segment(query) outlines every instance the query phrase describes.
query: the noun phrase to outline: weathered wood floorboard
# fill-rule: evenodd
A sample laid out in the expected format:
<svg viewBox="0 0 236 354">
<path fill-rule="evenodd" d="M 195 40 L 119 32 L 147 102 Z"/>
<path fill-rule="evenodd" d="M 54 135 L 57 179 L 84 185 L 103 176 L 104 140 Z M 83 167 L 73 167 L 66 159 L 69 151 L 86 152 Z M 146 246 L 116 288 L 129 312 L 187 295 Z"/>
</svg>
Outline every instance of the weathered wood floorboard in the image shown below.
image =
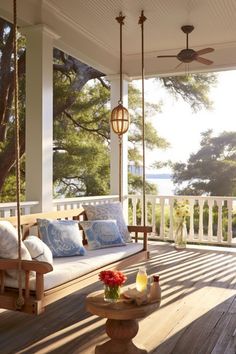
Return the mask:
<svg viewBox="0 0 236 354">
<path fill-rule="evenodd" d="M 190 246 L 184 251 L 176 251 L 171 244 L 152 243 L 151 250 L 151 259 L 146 262 L 148 274 L 160 274 L 162 290 L 162 301 L 161 308 L 147 318 L 140 321 L 139 332 L 134 341 L 139 346 L 145 346 L 149 353 L 164 354 L 236 354 L 236 252 L 230 252 L 226 250 L 216 251 L 208 247 L 201 248 Z M 103 288 L 99 281 L 49 306 L 44 314 L 36 317 L 9 311 L 0 310 L 0 354 L 30 354 L 35 353 L 44 354 L 48 353 L 73 354 L 93 354 L 95 346 L 107 340 L 104 330 L 105 320 L 92 315 L 85 310 L 84 301 L 87 294 Z M 130 284 L 134 282 L 138 266 L 137 264 L 125 270 Z"/>
</svg>

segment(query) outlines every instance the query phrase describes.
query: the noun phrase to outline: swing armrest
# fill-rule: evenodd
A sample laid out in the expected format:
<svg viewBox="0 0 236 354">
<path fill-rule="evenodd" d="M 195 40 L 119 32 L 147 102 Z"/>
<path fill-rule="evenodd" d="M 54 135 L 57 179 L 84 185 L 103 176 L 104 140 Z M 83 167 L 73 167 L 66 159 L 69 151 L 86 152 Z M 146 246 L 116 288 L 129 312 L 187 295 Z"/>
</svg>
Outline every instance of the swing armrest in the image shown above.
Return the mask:
<svg viewBox="0 0 236 354">
<path fill-rule="evenodd" d="M 46 262 L 37 261 L 33 260 L 21 260 L 21 268 L 24 275 L 22 279 L 22 285 L 24 289 L 23 295 L 26 308 L 28 312 L 33 313 L 40 313 L 42 310 L 41 306 L 44 293 L 44 274 L 45 274 L 53 270 L 52 265 Z M 12 295 L 8 295 L 9 293 L 5 285 L 5 279 L 6 271 L 11 270 L 15 270 L 19 269 L 19 259 L 0 259 L 0 295 L 6 303 L 12 302 L 10 307 L 6 308 L 12 309 L 16 309 L 16 301 L 12 299 Z M 32 271 L 35 272 L 35 299 L 32 303 L 30 296 L 30 274 Z M 26 304 L 30 304 L 29 308 L 28 308 Z"/>
<path fill-rule="evenodd" d="M 134 232 L 135 234 L 135 242 L 139 241 L 138 240 L 138 233 L 143 233 L 143 249 L 146 250 L 147 250 L 147 234 L 153 231 L 151 226 L 146 226 L 136 225 L 134 226 L 128 226 L 128 231 L 130 232 Z"/>
<path fill-rule="evenodd" d="M 128 228 L 129 232 L 140 232 L 146 234 L 152 232 L 152 227 L 150 226 L 144 226 L 138 225 L 132 226 L 134 225 L 129 225 Z"/>
<path fill-rule="evenodd" d="M 24 271 L 35 271 L 36 273 L 45 274 L 53 270 L 53 269 L 52 265 L 46 262 L 36 261 L 32 260 L 22 260 L 21 263 L 21 269 Z M 7 270 L 18 269 L 19 260 L 17 259 L 0 259 L 0 270 Z"/>
</svg>

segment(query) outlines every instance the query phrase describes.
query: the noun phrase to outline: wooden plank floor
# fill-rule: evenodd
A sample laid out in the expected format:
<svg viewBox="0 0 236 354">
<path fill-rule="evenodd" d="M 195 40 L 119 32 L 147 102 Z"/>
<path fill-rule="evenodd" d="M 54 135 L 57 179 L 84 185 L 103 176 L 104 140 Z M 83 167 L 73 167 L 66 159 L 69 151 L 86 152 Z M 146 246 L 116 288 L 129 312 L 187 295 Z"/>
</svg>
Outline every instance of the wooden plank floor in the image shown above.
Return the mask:
<svg viewBox="0 0 236 354">
<path fill-rule="evenodd" d="M 144 346 L 149 353 L 164 354 L 236 354 L 236 250 L 229 252 L 225 250 L 220 251 L 207 247 L 190 246 L 184 251 L 176 251 L 172 245 L 160 243 L 151 243 L 151 258 L 146 264 L 149 275 L 160 273 L 163 294 L 161 308 L 153 314 L 139 322 L 139 332 L 133 341 L 139 346 Z M 102 288 L 102 284 L 98 282 L 49 306 L 44 314 L 36 317 L 4 310 L 0 310 L 0 354 L 17 353 L 29 354 L 34 353 L 87 354 L 94 353 L 94 346 L 108 339 L 103 329 L 105 320 L 92 315 L 85 310 L 84 305 L 85 298 L 88 293 Z M 130 284 L 134 282 L 138 264 L 125 270 Z"/>
</svg>

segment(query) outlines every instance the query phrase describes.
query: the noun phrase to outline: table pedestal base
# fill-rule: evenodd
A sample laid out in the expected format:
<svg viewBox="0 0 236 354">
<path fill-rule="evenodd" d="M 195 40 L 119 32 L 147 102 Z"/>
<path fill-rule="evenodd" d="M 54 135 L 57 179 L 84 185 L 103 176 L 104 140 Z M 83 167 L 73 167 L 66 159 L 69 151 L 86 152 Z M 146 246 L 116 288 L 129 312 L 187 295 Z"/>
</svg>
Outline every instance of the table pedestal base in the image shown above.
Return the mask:
<svg viewBox="0 0 236 354">
<path fill-rule="evenodd" d="M 137 320 L 118 320 L 108 319 L 106 322 L 106 332 L 111 339 L 103 344 L 95 347 L 95 354 L 147 354 L 146 350 L 136 347 L 134 343 L 132 342 L 132 338 L 134 338 L 138 332 L 139 328 Z"/>
</svg>

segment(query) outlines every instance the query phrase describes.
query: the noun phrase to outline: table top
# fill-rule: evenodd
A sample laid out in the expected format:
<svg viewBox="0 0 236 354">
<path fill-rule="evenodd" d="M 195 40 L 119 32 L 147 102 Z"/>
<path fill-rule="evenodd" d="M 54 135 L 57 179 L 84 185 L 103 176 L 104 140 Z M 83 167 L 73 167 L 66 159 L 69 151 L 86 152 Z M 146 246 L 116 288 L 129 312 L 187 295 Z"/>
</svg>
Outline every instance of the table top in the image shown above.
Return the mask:
<svg viewBox="0 0 236 354">
<path fill-rule="evenodd" d="M 103 297 L 105 293 L 102 291 L 98 291 L 88 295 L 86 298 L 86 307 L 88 311 L 100 317 L 105 318 L 120 320 L 139 319 L 147 316 L 156 310 L 160 307 L 160 301 L 156 301 L 151 303 L 143 304 L 139 306 L 134 302 L 126 302 L 122 299 L 119 299 L 118 302 L 114 303 L 105 302 Z"/>
</svg>

